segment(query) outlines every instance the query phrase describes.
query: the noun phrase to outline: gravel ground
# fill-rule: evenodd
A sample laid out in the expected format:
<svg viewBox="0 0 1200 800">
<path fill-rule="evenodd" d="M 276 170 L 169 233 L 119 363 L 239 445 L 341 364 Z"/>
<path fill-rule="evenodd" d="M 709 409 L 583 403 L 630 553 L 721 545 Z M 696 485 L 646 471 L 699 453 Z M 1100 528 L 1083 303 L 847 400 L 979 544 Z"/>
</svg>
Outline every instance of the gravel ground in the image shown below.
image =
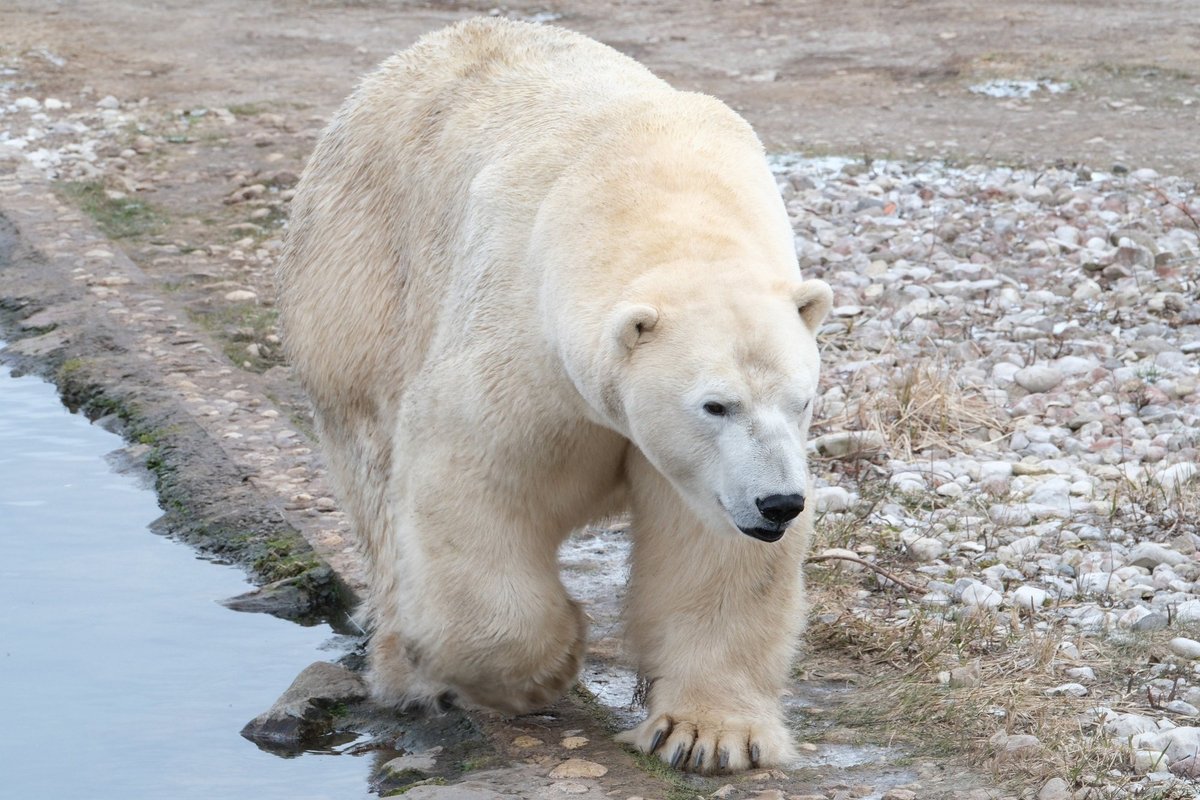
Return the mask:
<svg viewBox="0 0 1200 800">
<path fill-rule="evenodd" d="M 772 161 L 796 231 L 796 246 L 805 275 L 825 278 L 836 290 L 835 310 L 824 331 L 824 392 L 813 444 L 820 525 L 812 645 L 817 656 L 842 658 L 864 698 L 884 698 L 858 724 L 881 727 L 887 741 L 919 725 L 923 739 L 944 736 L 1042 798 L 1193 795 L 1200 751 L 1200 476 L 1200 203 L 1195 182 L 1130 165 L 1109 171 L 1042 169 L 776 156 Z M 200 124 L 235 125 L 225 109 L 166 112 L 113 97 L 60 99 L 23 94 L 12 81 L 0 88 L 0 163 L 24 161 L 59 181 L 104 181 L 103 198 L 137 218 L 138 192 L 156 181 L 154 154 Z M 229 303 L 269 303 L 269 280 L 295 169 L 282 157 L 275 171 L 235 175 L 228 204 L 246 206 L 245 238 L 204 250 L 204 257 L 238 273 L 239 281 L 209 286 Z M 270 365 L 277 338 L 269 328 L 242 347 L 246 366 Z M 291 502 L 327 513 L 332 501 L 296 490 Z M 164 260 L 189 255 L 186 243 L 155 244 Z M 919 786 L 871 793 L 896 800 L 922 795 Z"/>
</svg>

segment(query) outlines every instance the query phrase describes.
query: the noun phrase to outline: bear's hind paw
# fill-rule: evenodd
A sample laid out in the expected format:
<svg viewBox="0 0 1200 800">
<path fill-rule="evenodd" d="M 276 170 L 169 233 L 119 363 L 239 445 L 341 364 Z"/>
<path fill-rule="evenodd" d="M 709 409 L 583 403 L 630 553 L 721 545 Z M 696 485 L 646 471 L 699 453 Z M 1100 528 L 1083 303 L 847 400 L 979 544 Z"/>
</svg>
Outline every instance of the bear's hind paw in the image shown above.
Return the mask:
<svg viewBox="0 0 1200 800">
<path fill-rule="evenodd" d="M 661 760 L 674 768 L 695 773 L 735 772 L 753 768 L 777 766 L 796 757 L 791 738 L 781 723 L 776 720 L 752 720 L 723 718 L 709 714 L 654 714 L 636 728 L 618 735 L 617 739 L 651 755 L 657 754 Z"/>
</svg>

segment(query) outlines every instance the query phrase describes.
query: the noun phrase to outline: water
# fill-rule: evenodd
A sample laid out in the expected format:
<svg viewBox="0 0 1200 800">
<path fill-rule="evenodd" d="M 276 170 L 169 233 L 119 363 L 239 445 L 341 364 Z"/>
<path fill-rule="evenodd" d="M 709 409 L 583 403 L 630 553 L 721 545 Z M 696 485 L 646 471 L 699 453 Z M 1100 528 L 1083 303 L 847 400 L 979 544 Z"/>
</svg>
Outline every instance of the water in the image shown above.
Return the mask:
<svg viewBox="0 0 1200 800">
<path fill-rule="evenodd" d="M 161 513 L 143 478 L 114 471 L 104 455 L 124 445 L 120 438 L 63 409 L 51 385 L 30 377 L 14 378 L 0 365 L 0 703 L 0 798 L 85 797 L 127 800 L 142 798 L 252 800 L 368 797 L 369 758 L 310 754 L 287 760 L 261 751 L 238 734 L 243 724 L 268 707 L 306 664 L 340 656 L 339 642 L 327 625 L 305 628 L 269 616 L 232 612 L 217 602 L 250 589 L 240 569 L 201 561 L 190 548 L 151 533 L 147 526 Z"/>
</svg>

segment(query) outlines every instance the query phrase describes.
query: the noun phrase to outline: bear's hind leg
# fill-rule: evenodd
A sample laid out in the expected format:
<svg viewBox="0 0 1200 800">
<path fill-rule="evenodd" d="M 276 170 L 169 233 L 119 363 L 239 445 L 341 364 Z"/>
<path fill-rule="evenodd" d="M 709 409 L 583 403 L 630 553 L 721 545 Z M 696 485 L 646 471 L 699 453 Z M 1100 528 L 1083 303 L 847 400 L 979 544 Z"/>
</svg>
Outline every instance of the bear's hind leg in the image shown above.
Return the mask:
<svg viewBox="0 0 1200 800">
<path fill-rule="evenodd" d="M 586 645 L 587 619 L 581 607 L 569 597 L 558 575 L 557 547 L 563 535 L 531 526 L 529 517 L 492 508 L 485 514 L 468 514 L 461 509 L 481 509 L 485 504 L 464 502 L 461 496 L 443 506 L 427 495 L 419 512 L 397 526 L 411 533 L 404 556 L 405 574 L 399 585 L 401 636 L 377 649 L 377 682 L 400 681 L 434 698 L 449 690 L 457 702 L 512 714 L 526 713 L 553 702 L 569 688 L 581 668 Z"/>
</svg>

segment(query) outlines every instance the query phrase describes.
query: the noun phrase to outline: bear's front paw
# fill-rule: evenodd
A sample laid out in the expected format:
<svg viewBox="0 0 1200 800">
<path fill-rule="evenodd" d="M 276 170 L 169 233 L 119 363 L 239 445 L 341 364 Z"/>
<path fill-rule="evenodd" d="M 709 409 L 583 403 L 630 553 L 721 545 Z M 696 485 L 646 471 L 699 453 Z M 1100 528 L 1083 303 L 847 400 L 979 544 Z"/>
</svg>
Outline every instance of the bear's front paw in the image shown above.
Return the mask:
<svg viewBox="0 0 1200 800">
<path fill-rule="evenodd" d="M 617 740 L 632 745 L 644 753 L 656 754 L 671 767 L 698 773 L 733 772 L 755 767 L 777 766 L 794 758 L 795 752 L 790 735 L 779 719 L 770 717 L 751 719 L 734 715 L 724 716 L 709 712 L 654 713 L 638 727 L 618 735 Z"/>
</svg>

